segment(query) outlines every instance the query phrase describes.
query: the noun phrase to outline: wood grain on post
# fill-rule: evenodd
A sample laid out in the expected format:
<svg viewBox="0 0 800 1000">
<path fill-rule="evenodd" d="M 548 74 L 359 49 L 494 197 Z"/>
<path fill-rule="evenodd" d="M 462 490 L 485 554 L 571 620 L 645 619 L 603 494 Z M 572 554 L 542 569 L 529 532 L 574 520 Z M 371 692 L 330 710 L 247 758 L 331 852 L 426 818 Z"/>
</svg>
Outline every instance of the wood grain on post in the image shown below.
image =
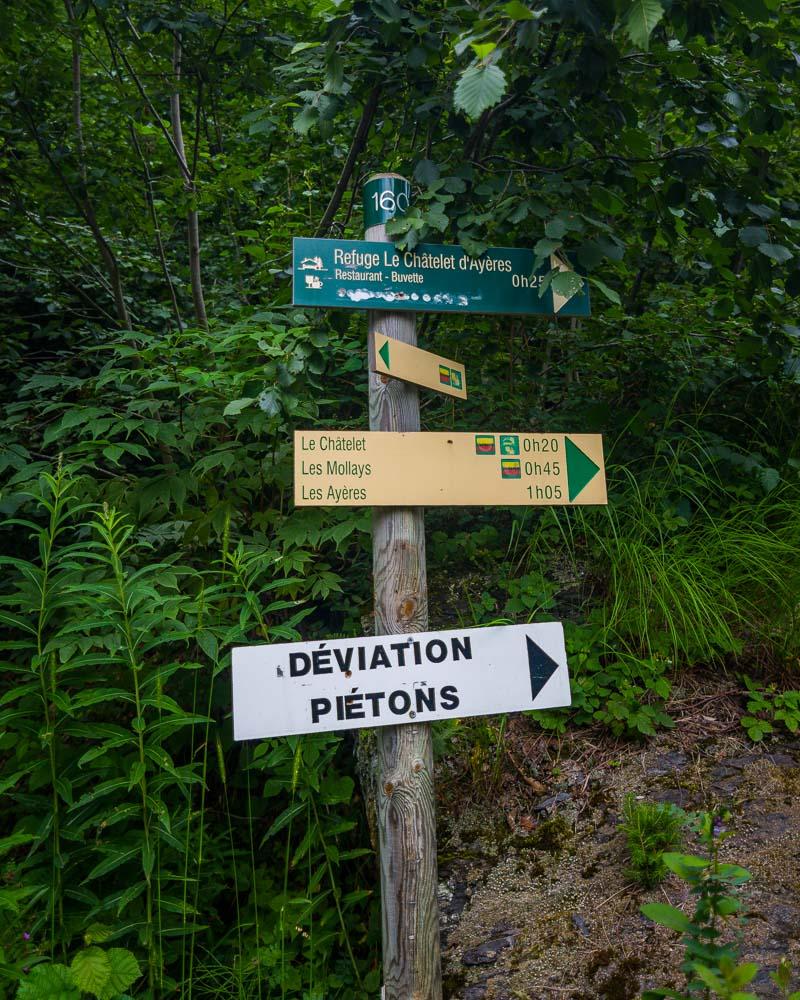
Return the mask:
<svg viewBox="0 0 800 1000">
<path fill-rule="evenodd" d="M 429 723 L 410 723 L 378 729 L 377 811 L 380 847 L 383 956 L 385 1000 L 441 1000 L 441 969 L 437 891 L 437 855 L 432 743 Z M 373 554 L 375 633 L 381 635 L 424 631 L 428 626 L 428 611 L 423 508 L 373 508 Z M 374 331 L 416 346 L 416 313 L 377 311 L 368 314 L 370 430 L 388 431 L 420 431 L 418 389 L 414 386 L 373 372 Z M 384 222 L 365 229 L 365 240 L 388 241 Z M 372 177 L 401 179 L 397 174 L 379 174 Z"/>
</svg>

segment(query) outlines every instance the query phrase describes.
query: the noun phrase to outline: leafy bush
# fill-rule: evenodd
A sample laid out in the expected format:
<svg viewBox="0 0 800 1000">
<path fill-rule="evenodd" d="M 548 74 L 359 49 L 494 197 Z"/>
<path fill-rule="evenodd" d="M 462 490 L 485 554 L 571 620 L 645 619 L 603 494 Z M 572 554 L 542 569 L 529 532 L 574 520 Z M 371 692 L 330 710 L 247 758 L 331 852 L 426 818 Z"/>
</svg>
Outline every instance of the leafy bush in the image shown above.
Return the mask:
<svg viewBox="0 0 800 1000">
<path fill-rule="evenodd" d="M 373 878 L 356 860 L 371 853 L 359 845 L 363 831 L 351 814 L 352 780 L 340 770 L 341 738 L 266 742 L 256 752 L 231 744 L 227 689 L 220 689 L 232 644 L 298 638 L 297 625 L 313 611 L 294 571 L 295 559 L 255 544 L 233 543 L 226 527 L 218 559 L 201 569 L 179 559 L 179 552 L 158 559 L 153 542 L 111 506 L 89 507 L 78 496 L 81 481 L 62 465 L 19 496 L 20 513 L 5 525 L 32 542 L 29 556 L 2 556 L 6 573 L 0 615 L 8 630 L 1 670 L 12 680 L 0 699 L 0 747 L 3 757 L 3 848 L 7 855 L 0 906 L 9 917 L 0 929 L 0 945 L 8 957 L 1 971 L 12 981 L 41 954 L 71 952 L 80 927 L 101 922 L 143 960 L 150 993 L 172 991 L 202 975 L 206 951 L 253 983 L 270 983 L 286 996 L 300 995 L 311 980 L 329 996 L 362 994 L 371 971 L 374 939 L 368 939 Z M 103 993 L 99 973 L 107 964 L 94 944 L 67 968 L 52 964 L 26 981 L 28 991 L 57 979 L 64 992 L 93 989 L 83 975 L 95 971 L 94 982 Z M 270 835 L 286 831 L 282 859 L 262 850 L 260 826 Z M 340 957 L 359 923 L 367 957 Z M 268 763 L 263 797 L 252 787 L 265 759 Z M 299 811 L 304 810 L 302 833 L 280 820 Z"/>
<path fill-rule="evenodd" d="M 99 1000 L 114 1000 L 119 997 L 142 975 L 134 955 L 125 948 L 104 949 L 94 945 L 77 951 L 68 967 L 58 963 L 43 962 L 34 966 L 21 982 L 16 995 L 18 1000 L 78 1000 L 81 995 L 87 993 Z"/>
<path fill-rule="evenodd" d="M 615 735 L 637 738 L 654 734 L 658 727 L 671 727 L 673 723 L 664 706 L 672 689 L 668 675 L 673 663 L 664 655 L 654 655 L 648 658 L 616 653 L 603 642 L 604 629 L 597 625 L 577 626 L 567 621 L 565 631 L 572 697 L 571 708 L 532 713 L 532 717 L 544 728 L 563 733 L 570 722 L 577 725 L 603 724 Z"/>
<path fill-rule="evenodd" d="M 748 676 L 743 677 L 748 694 L 747 707 L 748 714 L 741 718 L 741 724 L 752 741 L 761 741 L 765 735 L 775 732 L 775 725 L 780 723 L 790 734 L 796 734 L 800 728 L 800 691 L 793 689 L 779 692 L 775 684 L 759 685 Z"/>
</svg>

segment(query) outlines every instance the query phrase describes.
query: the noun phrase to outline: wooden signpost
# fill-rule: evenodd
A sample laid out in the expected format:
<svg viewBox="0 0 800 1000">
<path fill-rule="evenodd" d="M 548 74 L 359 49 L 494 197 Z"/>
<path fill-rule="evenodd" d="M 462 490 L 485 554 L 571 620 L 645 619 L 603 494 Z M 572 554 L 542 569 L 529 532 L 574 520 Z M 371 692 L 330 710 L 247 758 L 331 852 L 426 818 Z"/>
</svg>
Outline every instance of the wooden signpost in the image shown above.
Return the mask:
<svg viewBox="0 0 800 1000">
<path fill-rule="evenodd" d="M 467 398 L 465 367 L 460 363 L 417 348 L 401 341 L 396 341 L 376 331 L 373 335 L 372 353 L 377 373 L 399 379 L 452 396 L 463 399 Z"/>
<path fill-rule="evenodd" d="M 429 724 L 417 720 L 377 729 L 376 799 L 380 850 L 384 1000 L 442 1000 L 438 899 L 438 877 L 432 737 Z M 420 507 L 398 506 L 373 509 L 373 575 L 375 635 L 425 632 L 429 623 L 423 511 Z M 368 316 L 369 384 L 369 430 L 412 434 L 420 430 L 418 389 L 415 385 L 375 374 L 375 332 L 416 347 L 416 312 L 373 312 Z M 399 175 L 385 174 L 369 179 L 364 188 L 365 240 L 389 243 L 384 224 L 410 202 L 410 183 Z"/>
<path fill-rule="evenodd" d="M 560 257 L 538 263 L 532 250 L 494 248 L 475 259 L 458 246 L 423 245 L 401 252 L 387 237 L 385 223 L 410 207 L 410 183 L 395 173 L 373 176 L 363 188 L 365 240 L 293 240 L 293 300 L 296 305 L 368 309 L 369 431 L 302 430 L 295 433 L 295 503 L 300 506 L 372 506 L 375 638 L 247 647 L 233 650 L 234 732 L 237 739 L 376 726 L 377 752 L 376 798 L 380 847 L 384 985 L 382 1000 L 442 1000 L 431 719 L 568 705 L 570 698 L 562 625 L 555 623 L 429 633 L 423 505 L 570 505 L 607 503 L 602 444 L 599 435 L 525 432 L 421 433 L 417 385 L 466 399 L 465 366 L 416 348 L 416 311 L 589 316 L 589 287 L 580 281 L 560 283 L 561 295 L 551 288 L 551 270 L 572 270 Z"/>
</svg>

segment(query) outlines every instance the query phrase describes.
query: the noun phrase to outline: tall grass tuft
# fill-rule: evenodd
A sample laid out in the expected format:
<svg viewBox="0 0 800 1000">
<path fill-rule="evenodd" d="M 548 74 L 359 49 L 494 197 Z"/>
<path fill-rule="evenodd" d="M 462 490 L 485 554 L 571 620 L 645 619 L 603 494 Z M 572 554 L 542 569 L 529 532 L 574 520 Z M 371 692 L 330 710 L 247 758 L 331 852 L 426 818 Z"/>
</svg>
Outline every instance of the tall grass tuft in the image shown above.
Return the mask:
<svg viewBox="0 0 800 1000">
<path fill-rule="evenodd" d="M 600 581 L 605 631 L 611 646 L 647 656 L 669 649 L 674 659 L 683 662 L 712 661 L 728 654 L 740 654 L 746 645 L 751 653 L 782 656 L 798 644 L 797 595 L 800 584 L 800 489 L 787 483 L 759 496 L 755 490 L 731 492 L 717 474 L 713 456 L 689 436 L 682 445 L 662 448 L 660 460 L 642 473 L 630 468 L 609 467 L 609 479 L 614 485 L 608 507 L 599 510 L 577 509 L 565 538 L 572 543 L 574 556 L 590 563 L 589 570 Z"/>
</svg>

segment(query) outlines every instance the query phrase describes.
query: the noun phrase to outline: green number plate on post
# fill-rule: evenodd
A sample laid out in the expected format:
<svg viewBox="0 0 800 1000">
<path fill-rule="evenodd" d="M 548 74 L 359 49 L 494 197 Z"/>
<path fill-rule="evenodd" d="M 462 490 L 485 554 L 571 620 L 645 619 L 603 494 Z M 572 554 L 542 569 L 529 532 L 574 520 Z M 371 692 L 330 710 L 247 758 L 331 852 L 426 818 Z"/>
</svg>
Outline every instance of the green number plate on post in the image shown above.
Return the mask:
<svg viewBox="0 0 800 1000">
<path fill-rule="evenodd" d="M 385 223 L 394 218 L 404 215 L 409 208 L 411 196 L 411 186 L 408 180 L 401 177 L 376 177 L 367 181 L 363 189 L 364 228 L 366 228 Z"/>
</svg>

